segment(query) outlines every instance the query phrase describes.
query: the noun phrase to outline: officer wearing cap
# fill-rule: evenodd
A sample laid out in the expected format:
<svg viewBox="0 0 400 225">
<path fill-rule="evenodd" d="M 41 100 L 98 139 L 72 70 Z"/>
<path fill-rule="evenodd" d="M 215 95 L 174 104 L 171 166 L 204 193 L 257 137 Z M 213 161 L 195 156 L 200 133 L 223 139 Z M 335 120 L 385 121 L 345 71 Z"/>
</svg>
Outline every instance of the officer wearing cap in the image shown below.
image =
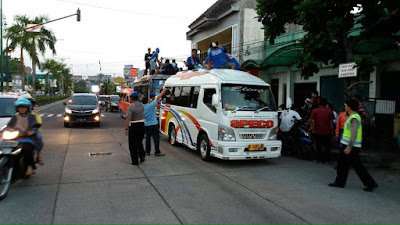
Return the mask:
<svg viewBox="0 0 400 225">
<path fill-rule="evenodd" d="M 139 93 L 135 90 L 130 96 L 132 103 L 129 107 L 127 112 L 127 116 L 125 124 L 125 133 L 129 138 L 129 148 L 131 156 L 132 164 L 137 166 L 139 163 L 139 158 L 141 163 L 145 161 L 145 154 L 143 144 L 142 142 L 144 137 L 145 131 L 145 127 L 144 112 L 145 108 L 143 104 L 139 102 Z"/>
</svg>

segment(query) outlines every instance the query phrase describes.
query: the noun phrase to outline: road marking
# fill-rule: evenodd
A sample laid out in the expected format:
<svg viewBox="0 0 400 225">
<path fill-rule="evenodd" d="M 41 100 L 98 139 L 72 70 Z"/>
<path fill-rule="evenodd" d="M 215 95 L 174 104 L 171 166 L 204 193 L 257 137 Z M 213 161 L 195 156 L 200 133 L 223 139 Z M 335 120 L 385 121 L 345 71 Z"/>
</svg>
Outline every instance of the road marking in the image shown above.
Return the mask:
<svg viewBox="0 0 400 225">
<path fill-rule="evenodd" d="M 105 117 L 105 115 L 103 114 L 101 114 L 101 117 Z"/>
<path fill-rule="evenodd" d="M 53 117 L 54 115 L 55 114 L 50 114 L 46 117 Z"/>
<path fill-rule="evenodd" d="M 58 118 L 62 117 L 62 114 L 58 114 L 57 116 Z"/>
<path fill-rule="evenodd" d="M 46 114 L 41 114 L 38 116 L 42 117 Z"/>
</svg>

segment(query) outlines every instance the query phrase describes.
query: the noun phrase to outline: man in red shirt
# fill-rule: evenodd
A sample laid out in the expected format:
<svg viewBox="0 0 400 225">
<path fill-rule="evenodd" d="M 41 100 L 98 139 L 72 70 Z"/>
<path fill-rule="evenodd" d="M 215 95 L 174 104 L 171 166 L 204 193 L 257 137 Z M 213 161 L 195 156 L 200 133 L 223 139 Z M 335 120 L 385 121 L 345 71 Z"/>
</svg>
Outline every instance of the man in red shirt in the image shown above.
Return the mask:
<svg viewBox="0 0 400 225">
<path fill-rule="evenodd" d="M 321 98 L 320 103 L 320 107 L 313 110 L 310 118 L 311 124 L 311 129 L 314 134 L 315 139 L 316 143 L 316 162 L 321 163 L 330 162 L 331 140 L 332 135 L 334 130 L 333 121 L 335 117 L 332 110 L 327 107 L 328 102 L 325 98 Z"/>
</svg>

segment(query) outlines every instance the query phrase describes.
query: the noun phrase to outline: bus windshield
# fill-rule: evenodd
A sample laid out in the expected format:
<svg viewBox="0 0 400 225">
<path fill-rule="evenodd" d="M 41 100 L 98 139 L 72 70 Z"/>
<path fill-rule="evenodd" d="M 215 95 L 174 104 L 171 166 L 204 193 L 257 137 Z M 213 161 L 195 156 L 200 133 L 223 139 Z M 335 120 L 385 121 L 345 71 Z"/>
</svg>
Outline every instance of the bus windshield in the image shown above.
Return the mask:
<svg viewBox="0 0 400 225">
<path fill-rule="evenodd" d="M 223 84 L 222 87 L 222 104 L 223 109 L 230 111 L 276 111 L 276 107 L 272 93 L 270 87 L 262 86 L 247 85 L 235 84 Z"/>
</svg>

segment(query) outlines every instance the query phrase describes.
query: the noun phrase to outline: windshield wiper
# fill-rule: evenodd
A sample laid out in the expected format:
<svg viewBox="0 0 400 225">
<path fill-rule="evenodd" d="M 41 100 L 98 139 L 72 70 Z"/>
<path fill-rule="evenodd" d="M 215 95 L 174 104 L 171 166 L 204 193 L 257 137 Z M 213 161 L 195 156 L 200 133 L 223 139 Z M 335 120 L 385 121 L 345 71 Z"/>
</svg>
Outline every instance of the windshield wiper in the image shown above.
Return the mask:
<svg viewBox="0 0 400 225">
<path fill-rule="evenodd" d="M 239 107 L 232 111 L 232 113 L 235 113 L 240 110 L 248 108 L 252 108 L 254 107 L 246 106 L 242 106 L 244 107 Z"/>
<path fill-rule="evenodd" d="M 254 112 L 259 113 L 261 111 L 266 110 L 264 109 L 269 109 L 270 107 L 269 106 L 265 106 L 265 107 L 259 109 Z"/>
</svg>

